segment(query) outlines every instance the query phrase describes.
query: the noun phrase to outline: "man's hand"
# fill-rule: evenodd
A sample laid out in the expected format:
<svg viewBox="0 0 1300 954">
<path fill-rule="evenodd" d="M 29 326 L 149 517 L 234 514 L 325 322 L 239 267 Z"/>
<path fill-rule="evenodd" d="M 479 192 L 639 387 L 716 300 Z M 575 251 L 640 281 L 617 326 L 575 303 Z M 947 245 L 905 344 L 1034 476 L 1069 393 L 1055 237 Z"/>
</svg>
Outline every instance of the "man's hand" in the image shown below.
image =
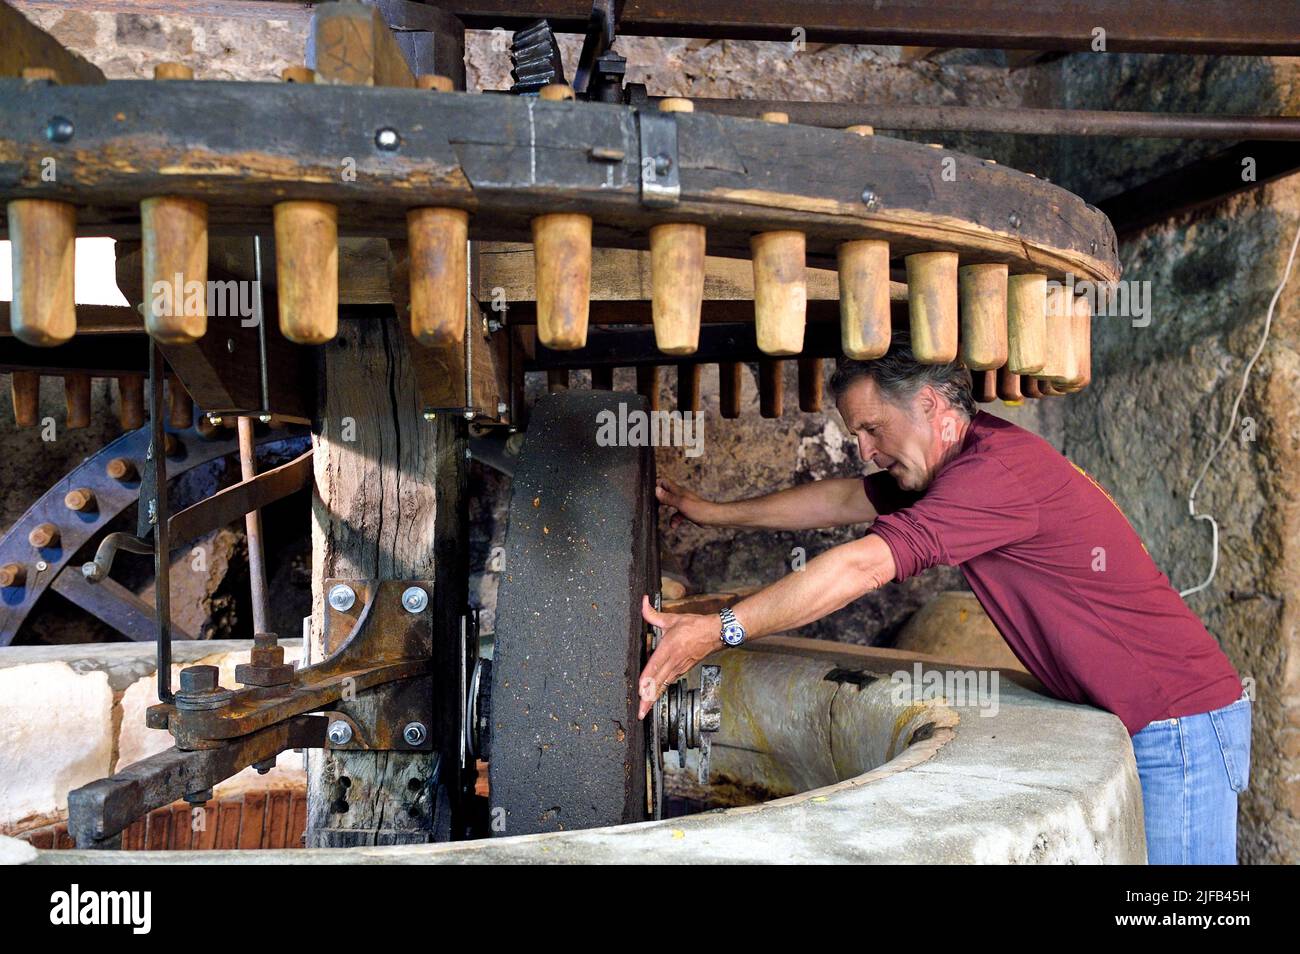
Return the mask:
<svg viewBox="0 0 1300 954">
<path fill-rule="evenodd" d="M 647 623 L 662 629 L 662 637 L 641 675 L 638 683 L 640 699 L 638 719 L 644 718 L 665 688 L 687 673 L 693 666 L 716 650 L 723 648 L 720 637 L 721 628 L 719 618 L 715 615 L 677 614 L 657 612 L 648 597 L 643 595 L 642 614 Z"/>
<path fill-rule="evenodd" d="M 670 527 L 676 529 L 684 519 L 701 526 L 708 526 L 716 521 L 717 505 L 702 498 L 693 492 L 677 485 L 666 478 L 657 479 L 655 494 L 660 504 L 675 508 L 677 512 L 671 517 Z"/>
</svg>

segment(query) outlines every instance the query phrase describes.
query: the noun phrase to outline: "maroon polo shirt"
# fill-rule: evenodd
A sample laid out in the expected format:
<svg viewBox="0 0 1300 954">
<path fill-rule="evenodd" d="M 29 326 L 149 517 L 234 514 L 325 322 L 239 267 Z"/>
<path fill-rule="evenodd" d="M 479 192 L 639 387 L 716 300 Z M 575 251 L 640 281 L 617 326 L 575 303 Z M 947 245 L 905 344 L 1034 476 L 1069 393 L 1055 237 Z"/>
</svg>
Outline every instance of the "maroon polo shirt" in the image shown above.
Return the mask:
<svg viewBox="0 0 1300 954">
<path fill-rule="evenodd" d="M 1217 643 L 1155 565 L 1135 531 L 1107 493 L 1094 480 L 1037 435 L 982 411 L 975 414 L 958 454 L 941 467 L 923 494 L 902 492 L 886 471 L 865 477 L 866 494 L 880 515 L 870 529 L 890 547 L 900 582 L 936 564 L 958 566 L 989 616 L 1024 667 L 1057 697 L 1113 712 L 1133 735 L 1151 721 L 1201 713 L 1230 704 L 1243 694 L 1241 679 Z"/>
</svg>

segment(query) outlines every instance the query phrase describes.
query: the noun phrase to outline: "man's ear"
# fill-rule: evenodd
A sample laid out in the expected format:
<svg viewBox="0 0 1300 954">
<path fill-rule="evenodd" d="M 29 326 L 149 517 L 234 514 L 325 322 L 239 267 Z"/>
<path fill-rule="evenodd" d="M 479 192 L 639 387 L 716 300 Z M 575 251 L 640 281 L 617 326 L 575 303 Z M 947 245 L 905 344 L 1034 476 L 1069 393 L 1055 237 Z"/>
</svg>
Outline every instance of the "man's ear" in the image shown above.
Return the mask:
<svg viewBox="0 0 1300 954">
<path fill-rule="evenodd" d="M 933 421 L 940 408 L 940 402 L 934 388 L 927 384 L 918 391 L 916 396 L 917 406 L 927 421 Z"/>
</svg>

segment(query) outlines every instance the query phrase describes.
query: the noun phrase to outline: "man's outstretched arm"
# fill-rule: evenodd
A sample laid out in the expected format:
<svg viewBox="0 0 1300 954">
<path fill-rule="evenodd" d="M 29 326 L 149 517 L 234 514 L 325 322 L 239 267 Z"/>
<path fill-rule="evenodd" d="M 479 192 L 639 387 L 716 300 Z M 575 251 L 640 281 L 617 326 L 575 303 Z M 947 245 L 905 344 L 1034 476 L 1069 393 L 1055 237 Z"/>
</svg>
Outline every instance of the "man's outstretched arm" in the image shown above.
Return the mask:
<svg viewBox="0 0 1300 954">
<path fill-rule="evenodd" d="M 881 537 L 871 534 L 833 548 L 809 561 L 802 571 L 794 572 L 742 600 L 732 608 L 750 640 L 800 627 L 835 612 L 859 597 L 893 579 L 896 567 L 890 550 Z M 715 614 L 677 614 L 656 612 L 645 596 L 641 613 L 647 622 L 662 629 L 663 636 L 639 679 L 640 706 L 639 719 L 644 717 L 664 689 L 713 652 L 722 648 L 719 617 Z"/>
<path fill-rule="evenodd" d="M 831 478 L 813 481 L 757 497 L 729 502 L 709 501 L 665 478 L 659 478 L 655 494 L 661 504 L 677 508 L 670 525 L 676 527 L 683 518 L 700 525 L 754 529 L 785 530 L 823 529 L 865 523 L 874 520 L 877 514 L 866 495 L 862 478 Z"/>
</svg>

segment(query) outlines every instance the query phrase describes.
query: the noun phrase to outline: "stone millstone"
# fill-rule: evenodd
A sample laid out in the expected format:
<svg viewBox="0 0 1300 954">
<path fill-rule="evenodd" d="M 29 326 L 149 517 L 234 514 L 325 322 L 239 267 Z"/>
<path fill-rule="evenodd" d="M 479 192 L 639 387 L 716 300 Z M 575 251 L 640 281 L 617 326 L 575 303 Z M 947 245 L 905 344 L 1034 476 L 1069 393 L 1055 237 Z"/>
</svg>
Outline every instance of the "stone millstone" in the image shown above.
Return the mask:
<svg viewBox="0 0 1300 954">
<path fill-rule="evenodd" d="M 637 717 L 637 680 L 642 665 L 645 627 L 640 614 L 641 594 L 656 594 L 658 583 L 654 458 L 652 447 L 602 447 L 597 444 L 600 411 L 645 411 L 645 400 L 636 394 L 572 390 L 545 396 L 535 407 L 514 477 L 497 614 L 492 675 L 490 789 L 493 834 L 510 835 L 575 829 L 645 820 L 645 729 Z"/>
</svg>

